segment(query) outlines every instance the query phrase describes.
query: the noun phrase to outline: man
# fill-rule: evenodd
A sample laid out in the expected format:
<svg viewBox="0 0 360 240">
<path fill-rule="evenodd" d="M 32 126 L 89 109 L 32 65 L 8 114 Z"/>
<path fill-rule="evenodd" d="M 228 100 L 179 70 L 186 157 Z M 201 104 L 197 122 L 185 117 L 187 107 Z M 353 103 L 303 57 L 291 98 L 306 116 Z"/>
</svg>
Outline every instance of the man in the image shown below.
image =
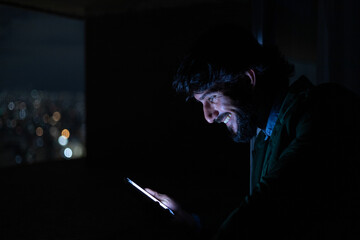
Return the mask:
<svg viewBox="0 0 360 240">
<path fill-rule="evenodd" d="M 236 26 L 220 26 L 212 29 L 203 35 L 195 44 L 178 69 L 173 85 L 176 90 L 186 94 L 188 98 L 193 97 L 202 104 L 205 119 L 210 123 L 225 123 L 232 138 L 237 142 L 255 141 L 251 157 L 250 192 L 220 228 L 216 238 L 221 239 L 256 239 L 274 237 L 282 239 L 324 239 L 329 237 L 343 239 L 357 239 L 358 235 L 360 210 L 359 192 L 360 186 L 359 158 L 360 136 L 360 110 L 359 97 L 340 86 L 332 84 L 313 86 L 306 77 L 302 77 L 289 86 L 289 79 L 293 73 L 293 66 L 287 62 L 275 48 L 262 46 L 246 31 Z M 148 189 L 150 193 L 172 207 L 180 219 L 194 226 L 198 223 L 197 219 L 185 211 L 171 198 Z"/>
</svg>

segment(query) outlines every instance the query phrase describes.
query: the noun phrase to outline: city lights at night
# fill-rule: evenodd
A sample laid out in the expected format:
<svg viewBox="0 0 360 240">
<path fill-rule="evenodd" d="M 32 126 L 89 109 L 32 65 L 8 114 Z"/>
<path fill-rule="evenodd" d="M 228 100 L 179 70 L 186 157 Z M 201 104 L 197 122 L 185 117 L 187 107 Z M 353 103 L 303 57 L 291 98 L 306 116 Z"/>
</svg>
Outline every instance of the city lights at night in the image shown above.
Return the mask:
<svg viewBox="0 0 360 240">
<path fill-rule="evenodd" d="M 84 85 L 85 79 L 84 74 L 85 70 L 84 61 L 84 39 L 83 22 L 76 19 L 71 19 L 32 10 L 0 5 L 0 20 L 1 30 L 0 45 L 2 50 L 0 56 L 0 106 L 0 167 L 29 164 L 59 160 L 83 158 L 86 154 L 85 137 L 85 94 Z"/>
<path fill-rule="evenodd" d="M 84 94 L 80 93 L 75 94 L 64 92 L 57 93 L 37 90 L 32 91 L 8 92 L 4 91 L 0 93 L 0 122 L 1 144 L 3 149 L 0 154 L 2 159 L 9 159 L 1 162 L 2 166 L 25 164 L 60 159 L 71 159 L 84 157 L 86 152 L 85 145 L 85 101 Z"/>
</svg>

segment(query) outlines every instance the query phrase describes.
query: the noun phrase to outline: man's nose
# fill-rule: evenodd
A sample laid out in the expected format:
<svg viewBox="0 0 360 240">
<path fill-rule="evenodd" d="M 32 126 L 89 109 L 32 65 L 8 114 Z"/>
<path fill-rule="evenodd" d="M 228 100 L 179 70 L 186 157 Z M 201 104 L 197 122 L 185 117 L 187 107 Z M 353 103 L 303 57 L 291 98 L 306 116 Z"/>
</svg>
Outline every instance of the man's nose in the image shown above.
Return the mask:
<svg viewBox="0 0 360 240">
<path fill-rule="evenodd" d="M 204 103 L 203 108 L 204 116 L 207 122 L 212 123 L 213 123 L 216 118 L 218 117 L 219 113 L 218 111 L 209 104 Z"/>
</svg>

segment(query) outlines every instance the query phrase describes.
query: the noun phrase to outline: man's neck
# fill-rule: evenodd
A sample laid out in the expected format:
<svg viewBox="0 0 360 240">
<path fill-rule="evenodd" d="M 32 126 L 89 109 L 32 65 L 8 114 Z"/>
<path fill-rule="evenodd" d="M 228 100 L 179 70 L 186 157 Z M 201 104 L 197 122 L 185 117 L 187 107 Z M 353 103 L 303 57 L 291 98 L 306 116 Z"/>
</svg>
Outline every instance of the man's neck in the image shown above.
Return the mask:
<svg viewBox="0 0 360 240">
<path fill-rule="evenodd" d="M 273 101 L 266 101 L 264 98 L 263 101 L 259 102 L 256 106 L 257 122 L 257 127 L 261 129 L 261 130 L 265 130 L 270 112 L 271 109 L 273 105 Z"/>
</svg>

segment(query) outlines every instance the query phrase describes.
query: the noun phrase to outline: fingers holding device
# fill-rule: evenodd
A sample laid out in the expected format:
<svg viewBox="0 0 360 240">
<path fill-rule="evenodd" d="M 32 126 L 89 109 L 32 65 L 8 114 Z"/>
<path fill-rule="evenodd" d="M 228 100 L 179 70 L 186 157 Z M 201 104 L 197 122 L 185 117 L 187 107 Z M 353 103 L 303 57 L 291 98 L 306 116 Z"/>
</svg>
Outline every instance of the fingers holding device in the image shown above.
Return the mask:
<svg viewBox="0 0 360 240">
<path fill-rule="evenodd" d="M 124 179 L 135 188 L 143 194 L 149 198 L 153 201 L 157 203 L 164 209 L 169 211 L 171 215 L 175 215 L 173 211 L 176 204 L 175 203 L 171 203 L 173 202 L 170 198 L 163 194 L 160 194 L 150 189 L 145 189 L 141 187 L 130 179 L 128 178 Z"/>
</svg>

